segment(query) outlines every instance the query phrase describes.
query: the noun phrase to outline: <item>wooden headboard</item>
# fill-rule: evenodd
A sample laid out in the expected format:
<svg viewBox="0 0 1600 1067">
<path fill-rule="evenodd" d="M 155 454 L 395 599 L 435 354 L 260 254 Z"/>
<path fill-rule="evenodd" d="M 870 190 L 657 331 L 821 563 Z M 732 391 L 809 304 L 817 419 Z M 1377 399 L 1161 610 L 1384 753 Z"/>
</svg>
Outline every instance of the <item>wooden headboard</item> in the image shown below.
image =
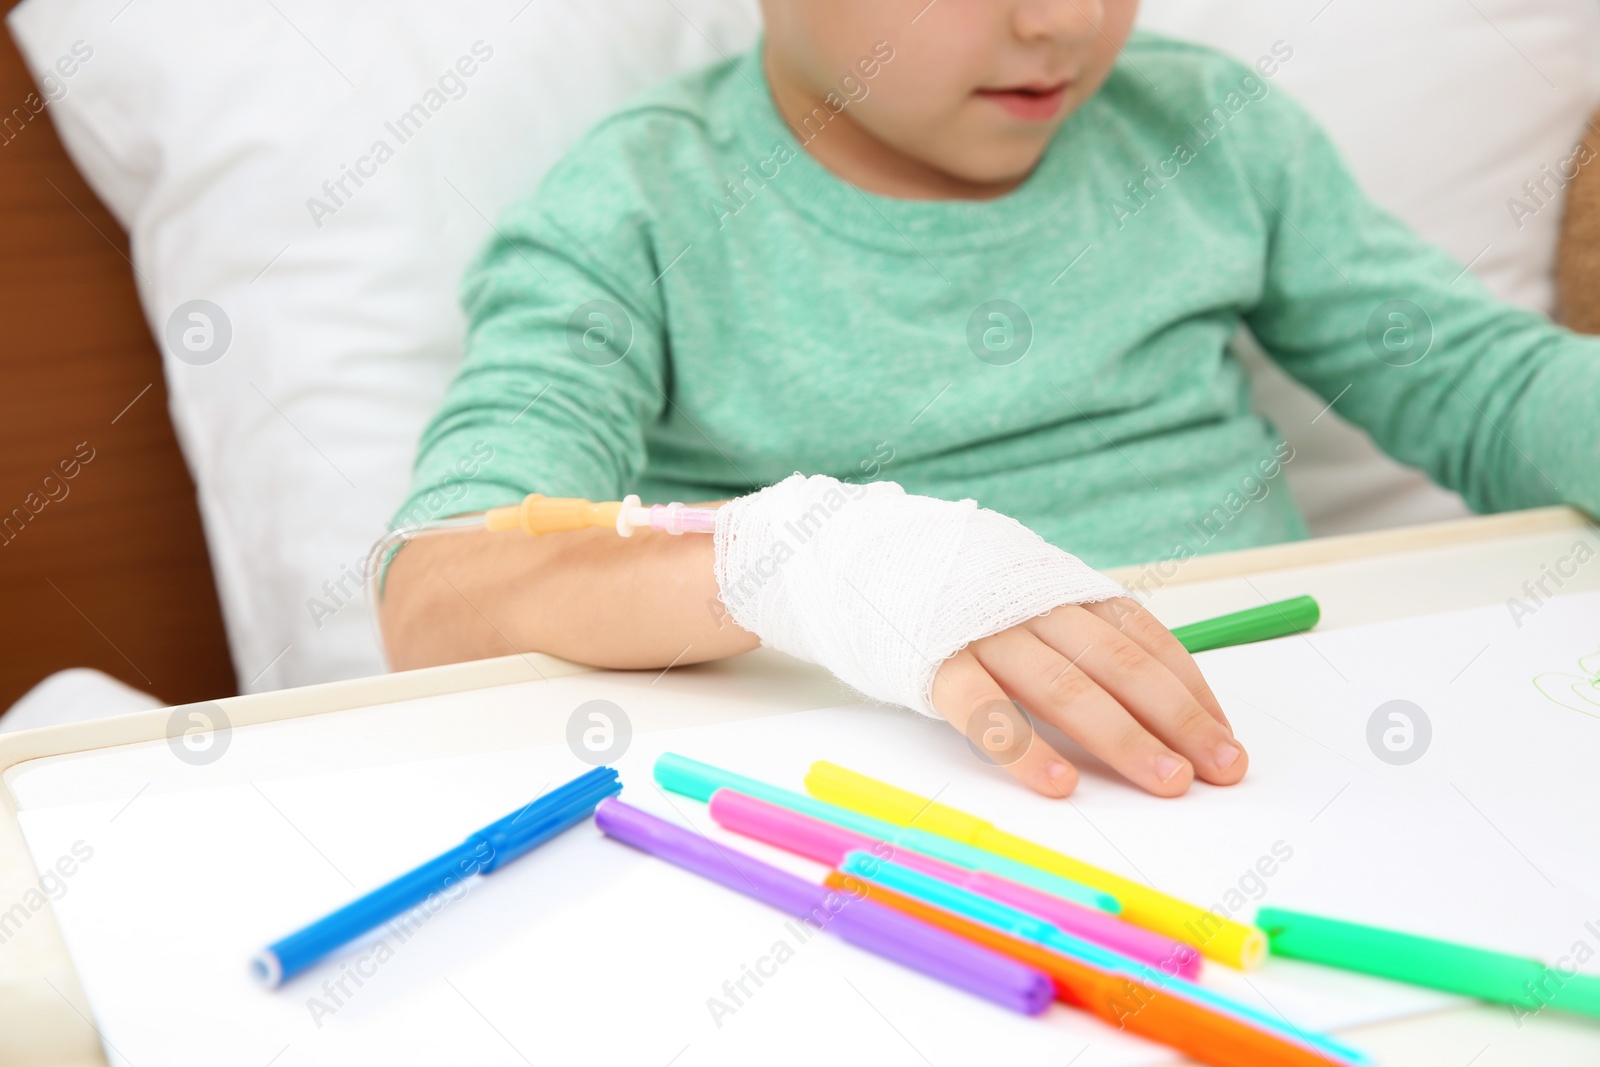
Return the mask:
<svg viewBox="0 0 1600 1067">
<path fill-rule="evenodd" d="M 73 666 L 95 667 L 171 703 L 199 701 L 237 692 L 192 484 L 173 437 L 159 355 L 136 298 L 126 236 L 74 169 L 9 34 L 0 45 L 0 351 L 0 711 L 49 673 Z"/>
<path fill-rule="evenodd" d="M 1557 267 L 1557 278 L 1562 320 L 1572 329 L 1588 333 L 1600 333 L 1600 110 L 1588 120 L 1584 143 L 1587 149 L 1585 160 L 1567 188 L 1564 222 Z"/>
</svg>

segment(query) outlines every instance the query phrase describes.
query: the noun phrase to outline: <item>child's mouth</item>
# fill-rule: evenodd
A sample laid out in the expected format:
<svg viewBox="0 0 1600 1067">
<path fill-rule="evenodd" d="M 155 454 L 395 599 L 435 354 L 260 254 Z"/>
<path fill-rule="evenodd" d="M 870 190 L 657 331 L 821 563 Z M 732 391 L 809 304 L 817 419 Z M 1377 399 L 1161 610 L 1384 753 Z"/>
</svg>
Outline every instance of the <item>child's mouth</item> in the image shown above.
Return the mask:
<svg viewBox="0 0 1600 1067">
<path fill-rule="evenodd" d="M 996 89 L 980 89 L 975 92 L 978 97 L 994 102 L 1014 117 L 1027 121 L 1043 121 L 1053 118 L 1060 110 L 1070 83 L 1062 82 L 1051 86 L 1021 86 Z"/>
</svg>

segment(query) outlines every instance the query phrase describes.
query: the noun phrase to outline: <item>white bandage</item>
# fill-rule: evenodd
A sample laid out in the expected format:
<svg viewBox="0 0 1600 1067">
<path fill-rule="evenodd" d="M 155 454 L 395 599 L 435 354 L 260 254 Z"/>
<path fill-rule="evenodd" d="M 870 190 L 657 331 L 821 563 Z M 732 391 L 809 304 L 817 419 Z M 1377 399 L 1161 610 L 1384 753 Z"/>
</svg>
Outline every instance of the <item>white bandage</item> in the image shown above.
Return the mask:
<svg viewBox="0 0 1600 1067">
<path fill-rule="evenodd" d="M 968 644 L 1066 604 L 1088 603 L 1126 595 L 1126 589 L 1010 518 L 965 501 L 953 502 L 908 494 L 893 482 L 843 483 L 830 477 L 797 475 L 721 507 L 715 524 L 715 570 L 721 598 L 734 621 L 772 647 L 822 666 L 867 696 L 935 715 L 930 690 L 941 662 Z"/>
</svg>

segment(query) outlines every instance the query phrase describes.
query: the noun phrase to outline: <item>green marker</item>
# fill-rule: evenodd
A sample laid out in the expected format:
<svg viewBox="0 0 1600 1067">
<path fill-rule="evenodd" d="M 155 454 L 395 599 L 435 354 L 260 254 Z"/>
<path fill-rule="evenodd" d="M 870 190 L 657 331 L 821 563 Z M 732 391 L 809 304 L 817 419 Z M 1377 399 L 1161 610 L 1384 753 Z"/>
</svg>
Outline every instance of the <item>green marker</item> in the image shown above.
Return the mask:
<svg viewBox="0 0 1600 1067">
<path fill-rule="evenodd" d="M 1319 605 L 1311 596 L 1299 596 L 1175 628 L 1171 631 L 1190 653 L 1234 645 L 1256 642 L 1302 632 L 1314 628 L 1320 617 Z"/>
<path fill-rule="evenodd" d="M 1255 922 L 1268 936 L 1271 954 L 1381 977 L 1512 1006 L 1527 1014 L 1546 1007 L 1600 1018 L 1600 977 L 1574 974 L 1570 959 L 1548 967 L 1535 960 L 1452 943 L 1275 908 L 1261 908 Z"/>
</svg>

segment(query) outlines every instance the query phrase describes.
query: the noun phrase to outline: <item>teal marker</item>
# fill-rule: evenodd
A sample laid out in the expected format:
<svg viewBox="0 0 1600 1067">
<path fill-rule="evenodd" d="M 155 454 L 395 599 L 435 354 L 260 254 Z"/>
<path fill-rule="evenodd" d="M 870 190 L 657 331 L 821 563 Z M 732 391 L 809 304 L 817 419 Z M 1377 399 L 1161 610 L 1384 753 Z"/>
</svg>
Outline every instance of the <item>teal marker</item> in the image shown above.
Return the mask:
<svg viewBox="0 0 1600 1067">
<path fill-rule="evenodd" d="M 1299 596 L 1175 628 L 1171 632 L 1191 654 L 1212 649 L 1261 641 L 1308 631 L 1316 625 L 1320 617 L 1320 605 L 1310 596 Z"/>
<path fill-rule="evenodd" d="M 707 803 L 718 788 L 726 788 L 804 814 L 962 868 L 984 871 L 1075 903 L 1114 915 L 1121 911 L 1121 904 L 1110 894 L 927 831 L 903 827 L 672 753 L 663 753 L 654 764 L 654 778 L 663 789 Z"/>
</svg>

